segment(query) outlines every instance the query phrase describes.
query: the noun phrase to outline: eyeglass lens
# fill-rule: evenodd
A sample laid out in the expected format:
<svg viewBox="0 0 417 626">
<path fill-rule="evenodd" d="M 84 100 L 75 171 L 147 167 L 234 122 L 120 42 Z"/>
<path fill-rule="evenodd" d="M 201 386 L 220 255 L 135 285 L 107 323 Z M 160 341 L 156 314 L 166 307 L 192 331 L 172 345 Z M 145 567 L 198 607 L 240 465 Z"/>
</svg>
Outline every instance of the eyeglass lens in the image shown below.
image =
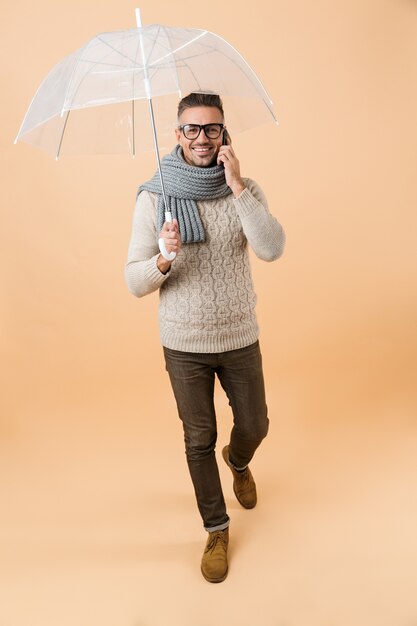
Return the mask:
<svg viewBox="0 0 417 626">
<path fill-rule="evenodd" d="M 185 125 L 182 127 L 185 137 L 188 139 L 196 139 L 199 135 L 202 129 L 207 137 L 211 139 L 215 139 L 219 137 L 222 129 L 224 125 L 215 123 L 213 124 L 202 125 L 192 124 Z"/>
</svg>

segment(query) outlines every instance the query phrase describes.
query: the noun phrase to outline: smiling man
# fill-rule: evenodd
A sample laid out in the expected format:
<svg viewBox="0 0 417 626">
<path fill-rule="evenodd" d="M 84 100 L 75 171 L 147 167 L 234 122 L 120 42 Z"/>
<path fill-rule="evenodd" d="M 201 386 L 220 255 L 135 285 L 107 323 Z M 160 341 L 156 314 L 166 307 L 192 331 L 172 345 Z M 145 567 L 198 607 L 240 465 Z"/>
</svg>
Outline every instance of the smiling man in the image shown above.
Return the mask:
<svg viewBox="0 0 417 626">
<path fill-rule="evenodd" d="M 200 514 L 208 536 L 201 563 L 202 575 L 210 582 L 222 582 L 228 574 L 229 522 L 215 454 L 217 431 L 214 403 L 214 384 L 217 377 L 228 398 L 233 414 L 233 423 L 229 444 L 223 447 L 222 456 L 232 473 L 234 494 L 243 508 L 251 510 L 257 503 L 256 485 L 248 466 L 269 428 L 255 306 L 256 301 L 249 264 L 248 245 L 252 248 L 257 257 L 266 261 L 278 259 L 283 251 L 285 239 L 282 227 L 269 211 L 264 193 L 253 180 L 241 176 L 240 165 L 227 134 L 222 103 L 218 95 L 194 93 L 181 100 L 178 107 L 177 145 L 171 154 L 162 159 L 162 169 L 169 208 L 174 218 L 172 223 L 164 222 L 164 206 L 158 173 L 139 188 L 126 267 L 126 279 L 130 291 L 139 298 L 159 289 L 160 294 L 159 311 L 160 335 L 167 369 L 183 426 L 186 456 Z M 157 243 L 160 237 L 164 239 L 167 251 L 177 253 L 175 260 L 169 261 L 160 254 Z"/>
</svg>

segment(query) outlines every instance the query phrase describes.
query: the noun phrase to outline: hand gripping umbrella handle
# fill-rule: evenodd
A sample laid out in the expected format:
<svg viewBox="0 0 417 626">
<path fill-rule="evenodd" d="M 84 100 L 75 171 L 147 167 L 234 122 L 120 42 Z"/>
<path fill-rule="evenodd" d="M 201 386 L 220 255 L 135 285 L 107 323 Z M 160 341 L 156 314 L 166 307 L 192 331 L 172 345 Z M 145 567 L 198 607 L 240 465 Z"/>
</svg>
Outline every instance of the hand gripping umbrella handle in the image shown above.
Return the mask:
<svg viewBox="0 0 417 626">
<path fill-rule="evenodd" d="M 177 253 L 173 252 L 169 253 L 166 248 L 164 239 L 163 238 L 159 238 L 158 243 L 160 251 L 162 255 L 166 260 L 171 261 L 175 259 Z M 165 221 L 169 223 L 172 223 L 172 219 L 171 212 L 167 211 L 165 213 Z"/>
</svg>

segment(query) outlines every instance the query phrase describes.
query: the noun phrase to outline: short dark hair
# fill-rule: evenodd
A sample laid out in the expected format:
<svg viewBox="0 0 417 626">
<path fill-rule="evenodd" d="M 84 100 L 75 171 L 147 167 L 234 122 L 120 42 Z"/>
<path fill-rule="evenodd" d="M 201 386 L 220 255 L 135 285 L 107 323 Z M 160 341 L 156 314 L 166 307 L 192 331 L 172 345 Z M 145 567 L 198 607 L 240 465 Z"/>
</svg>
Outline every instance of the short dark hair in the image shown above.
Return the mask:
<svg viewBox="0 0 417 626">
<path fill-rule="evenodd" d="M 178 114 L 178 120 L 186 108 L 205 106 L 208 107 L 214 107 L 218 109 L 224 118 L 223 105 L 219 95 L 212 93 L 191 93 L 185 97 L 179 102 L 178 107 Z"/>
</svg>

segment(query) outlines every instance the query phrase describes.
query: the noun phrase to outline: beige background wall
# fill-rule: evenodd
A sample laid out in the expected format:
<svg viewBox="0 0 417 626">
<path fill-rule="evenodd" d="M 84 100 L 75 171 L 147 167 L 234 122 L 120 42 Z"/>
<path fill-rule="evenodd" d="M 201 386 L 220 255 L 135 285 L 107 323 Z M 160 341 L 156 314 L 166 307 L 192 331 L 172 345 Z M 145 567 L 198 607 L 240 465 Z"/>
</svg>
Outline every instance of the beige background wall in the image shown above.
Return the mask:
<svg viewBox="0 0 417 626">
<path fill-rule="evenodd" d="M 253 512 L 241 511 L 234 502 L 229 475 L 221 468 L 232 522 L 231 568 L 228 580 L 221 586 L 208 586 L 199 573 L 199 558 L 205 539 L 194 503 L 181 445 L 181 432 L 162 362 L 156 319 L 157 295 L 135 301 L 124 286 L 123 273 L 136 187 L 156 169 L 150 157 L 69 157 L 58 162 L 26 145 L 11 145 L 31 98 L 50 67 L 99 32 L 135 26 L 134 2 L 4 1 L 0 25 L 2 46 L 1 150 L 1 310 L 2 380 L 0 427 L 0 623 L 4 626 L 207 626 L 217 623 L 233 626 L 411 626 L 417 623 L 416 383 L 417 73 L 417 3 L 411 0 L 261 1 L 249 6 L 233 2 L 192 3 L 142 0 L 143 22 L 207 28 L 230 40 L 257 70 L 273 99 L 281 122 L 234 138 L 244 174 L 256 179 L 267 193 L 271 209 L 286 228 L 288 243 L 284 258 L 271 266 L 253 259 L 271 419 L 271 433 L 254 463 L 261 503 Z M 220 445 L 226 442 L 231 419 L 225 399 L 217 395 Z"/>
</svg>

